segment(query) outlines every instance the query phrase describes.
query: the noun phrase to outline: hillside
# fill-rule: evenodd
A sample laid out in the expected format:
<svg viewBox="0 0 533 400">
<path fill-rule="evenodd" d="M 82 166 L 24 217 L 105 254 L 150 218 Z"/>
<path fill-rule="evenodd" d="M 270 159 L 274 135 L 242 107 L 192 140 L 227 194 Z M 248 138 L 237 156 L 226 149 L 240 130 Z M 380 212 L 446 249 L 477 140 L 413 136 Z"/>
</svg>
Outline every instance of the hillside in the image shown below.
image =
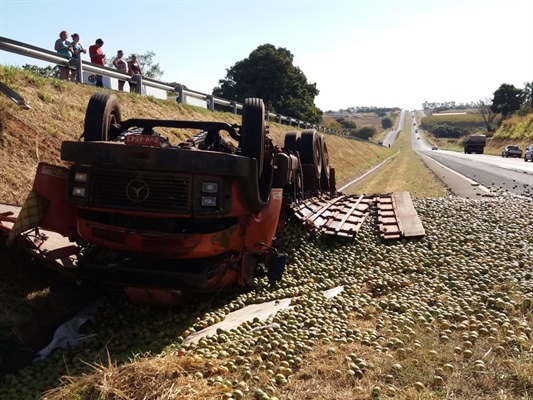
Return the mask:
<svg viewBox="0 0 533 400">
<path fill-rule="evenodd" d="M 39 161 L 59 164 L 59 150 L 62 140 L 77 140 L 83 131 L 83 125 L 87 102 L 96 88 L 53 79 L 45 79 L 14 68 L 0 66 L 0 80 L 16 91 L 29 102 L 34 110 L 21 110 L 4 96 L 0 96 L 0 153 L 2 174 L 0 176 L 0 201 L 15 204 L 21 204 L 31 187 L 36 166 Z M 200 108 L 128 93 L 117 93 L 122 110 L 122 119 L 135 118 L 202 120 L 219 121 L 240 124 L 240 116 L 229 113 L 213 112 Z M 351 140 L 327 134 L 327 141 L 331 162 L 336 169 L 338 182 L 362 173 L 381 160 L 393 153 L 393 149 L 388 149 L 369 143 Z M 276 144 L 283 145 L 284 133 L 299 129 L 269 121 L 270 134 Z M 178 129 L 160 129 L 175 145 L 190 136 L 191 132 Z"/>
</svg>

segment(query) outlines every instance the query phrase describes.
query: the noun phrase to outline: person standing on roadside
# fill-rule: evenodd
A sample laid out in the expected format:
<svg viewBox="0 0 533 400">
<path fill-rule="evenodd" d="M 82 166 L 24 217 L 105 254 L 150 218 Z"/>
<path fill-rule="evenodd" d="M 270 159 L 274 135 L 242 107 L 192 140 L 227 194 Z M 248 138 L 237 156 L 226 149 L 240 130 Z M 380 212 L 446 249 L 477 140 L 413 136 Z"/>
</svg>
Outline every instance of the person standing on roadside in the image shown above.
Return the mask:
<svg viewBox="0 0 533 400">
<path fill-rule="evenodd" d="M 95 41 L 95 44 L 89 47 L 89 52 L 90 58 L 92 63 L 97 64 L 103 66 L 105 65 L 105 55 L 102 50 L 102 47 L 104 43 L 102 39 L 100 38 Z M 96 87 L 103 87 L 102 75 L 96 74 Z"/>
<path fill-rule="evenodd" d="M 59 35 L 59 39 L 57 39 L 55 43 L 54 48 L 57 52 L 57 53 L 68 57 L 69 61 L 73 54 L 72 51 L 73 49 L 70 42 L 67 40 L 68 36 L 68 31 L 61 31 Z M 65 80 L 69 80 L 69 66 L 59 65 L 60 75 L 60 79 Z"/>
<path fill-rule="evenodd" d="M 81 53 L 85 54 L 88 52 L 79 41 L 79 34 L 76 33 L 72 35 L 71 34 L 73 51 L 71 67 L 72 65 L 74 68 L 70 70 L 70 80 L 76 83 L 77 71 L 77 62 L 81 57 Z"/>
<path fill-rule="evenodd" d="M 128 73 L 128 64 L 123 58 L 123 52 L 124 51 L 120 50 L 117 53 L 117 57 L 113 60 L 113 64 L 117 70 L 121 72 Z M 118 83 L 118 89 L 119 91 L 123 91 L 125 82 L 125 80 L 120 80 L 119 78 Z"/>
<path fill-rule="evenodd" d="M 143 75 L 142 70 L 138 61 L 135 54 L 131 54 L 131 59 L 128 63 L 128 66 L 129 74 L 133 76 L 138 75 L 142 77 Z M 130 92 L 137 92 L 137 83 L 130 83 Z"/>
</svg>

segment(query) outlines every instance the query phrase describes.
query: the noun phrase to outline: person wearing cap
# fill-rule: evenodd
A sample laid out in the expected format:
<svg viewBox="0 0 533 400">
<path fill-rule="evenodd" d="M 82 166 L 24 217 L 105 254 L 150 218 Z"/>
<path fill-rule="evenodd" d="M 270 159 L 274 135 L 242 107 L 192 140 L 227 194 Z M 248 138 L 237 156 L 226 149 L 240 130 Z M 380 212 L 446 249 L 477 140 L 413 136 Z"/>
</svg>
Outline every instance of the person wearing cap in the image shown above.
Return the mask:
<svg viewBox="0 0 533 400">
<path fill-rule="evenodd" d="M 117 70 L 124 73 L 128 73 L 128 64 L 123 58 L 123 51 L 118 49 L 117 53 L 117 57 L 113 60 L 113 64 Z M 120 80 L 119 78 L 118 83 L 118 89 L 119 91 L 123 91 L 125 80 Z"/>
<path fill-rule="evenodd" d="M 58 54 L 60 54 L 69 58 L 69 61 L 72 56 L 72 47 L 71 43 L 67 40 L 68 36 L 68 32 L 64 30 L 60 32 L 59 37 L 56 41 L 54 47 Z M 60 79 L 68 80 L 69 76 L 69 66 L 59 65 L 60 75 Z"/>
<path fill-rule="evenodd" d="M 105 65 L 105 55 L 102 50 L 102 47 L 104 43 L 102 39 L 100 38 L 95 41 L 95 44 L 89 47 L 89 52 L 91 63 L 97 64 L 103 66 Z M 103 87 L 102 75 L 96 74 L 96 87 Z"/>
<path fill-rule="evenodd" d="M 85 54 L 88 52 L 79 41 L 80 39 L 79 34 L 75 33 L 71 35 L 72 41 L 71 45 L 73 49 L 72 55 L 71 64 L 74 68 L 71 68 L 70 73 L 70 80 L 76 83 L 77 69 L 76 70 L 78 60 L 81 58 L 81 53 Z"/>
</svg>

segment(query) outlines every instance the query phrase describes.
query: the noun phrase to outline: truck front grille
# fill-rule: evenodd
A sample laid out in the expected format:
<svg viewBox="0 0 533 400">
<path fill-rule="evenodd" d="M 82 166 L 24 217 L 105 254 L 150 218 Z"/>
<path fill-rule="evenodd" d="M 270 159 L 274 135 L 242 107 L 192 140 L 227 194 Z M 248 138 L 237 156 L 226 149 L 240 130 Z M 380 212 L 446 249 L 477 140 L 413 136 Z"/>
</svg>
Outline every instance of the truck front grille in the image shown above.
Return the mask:
<svg viewBox="0 0 533 400">
<path fill-rule="evenodd" d="M 191 176 L 184 174 L 128 171 L 111 171 L 96 171 L 92 174 L 89 205 L 95 207 L 115 208 L 125 210 L 148 211 L 180 213 L 190 213 L 191 209 Z"/>
</svg>

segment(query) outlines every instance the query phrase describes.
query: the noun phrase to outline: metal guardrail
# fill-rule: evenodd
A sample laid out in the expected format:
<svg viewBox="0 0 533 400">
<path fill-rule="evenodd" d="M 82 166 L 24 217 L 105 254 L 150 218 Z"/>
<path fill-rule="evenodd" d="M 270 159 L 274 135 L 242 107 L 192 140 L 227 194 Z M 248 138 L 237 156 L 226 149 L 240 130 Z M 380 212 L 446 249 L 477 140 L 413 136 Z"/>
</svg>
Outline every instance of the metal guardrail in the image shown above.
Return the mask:
<svg viewBox="0 0 533 400">
<path fill-rule="evenodd" d="M 9 52 L 25 56 L 47 62 L 63 66 L 75 67 L 77 70 L 77 78 L 78 82 L 82 83 L 83 70 L 96 74 L 126 81 L 136 83 L 138 93 L 142 95 L 142 85 L 143 85 L 179 94 L 176 99 L 180 103 L 185 103 L 187 96 L 206 101 L 206 105 L 208 109 L 215 111 L 215 104 L 231 108 L 233 113 L 237 114 L 238 110 L 242 110 L 242 104 L 229 100 L 181 87 L 175 87 L 168 84 L 151 78 L 143 77 L 138 75 L 132 76 L 128 74 L 122 73 L 112 68 L 101 66 L 85 61 L 80 58 L 76 60 L 76 64 L 72 65 L 69 58 L 58 53 L 0 36 L 0 50 Z M 269 121 L 273 118 L 279 123 L 306 129 L 314 128 L 318 131 L 337 135 L 342 137 L 373 143 L 366 140 L 348 135 L 346 133 L 278 114 L 270 113 L 267 109 L 265 118 Z"/>
</svg>

